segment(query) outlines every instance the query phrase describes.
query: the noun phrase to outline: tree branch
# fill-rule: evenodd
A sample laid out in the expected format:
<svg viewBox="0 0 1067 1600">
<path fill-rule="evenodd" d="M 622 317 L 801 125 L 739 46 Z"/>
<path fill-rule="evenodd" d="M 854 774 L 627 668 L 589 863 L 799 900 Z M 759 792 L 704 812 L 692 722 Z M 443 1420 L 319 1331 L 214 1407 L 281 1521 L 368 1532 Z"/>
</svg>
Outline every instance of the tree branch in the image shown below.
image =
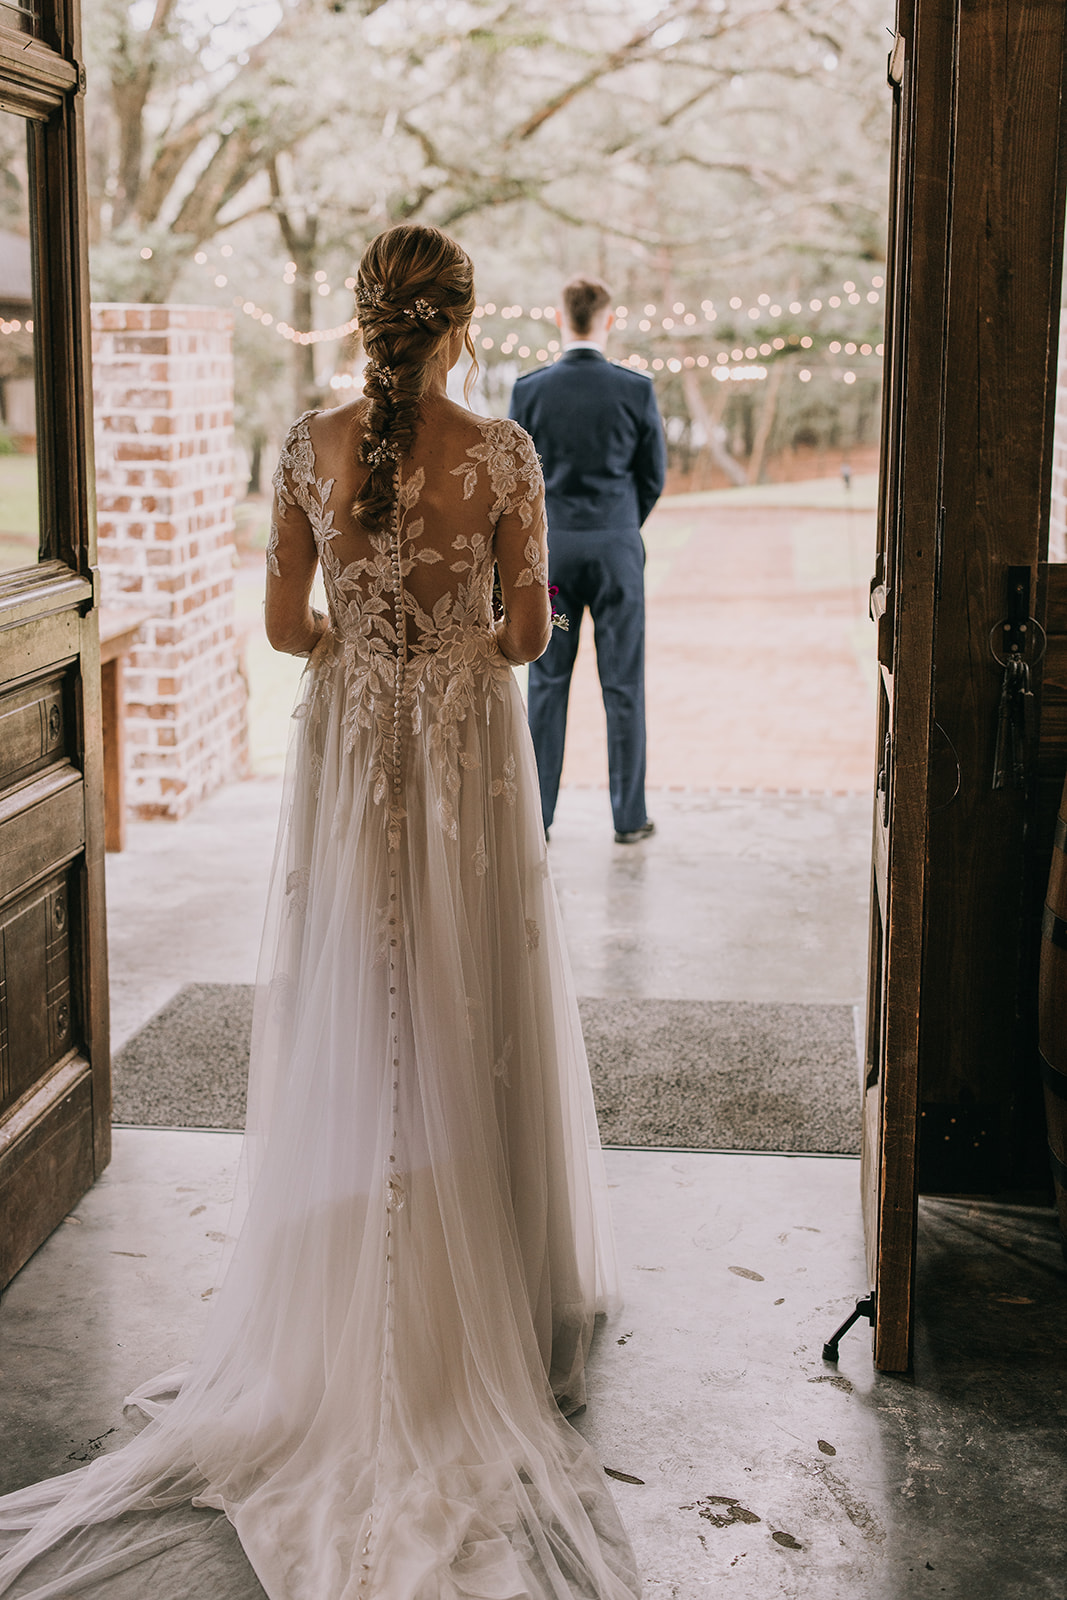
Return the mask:
<svg viewBox="0 0 1067 1600">
<path fill-rule="evenodd" d="M 632 62 L 650 41 L 655 33 L 672 20 L 680 8 L 675 5 L 668 5 L 644 27 L 640 29 L 623 45 L 610 52 L 584 74 L 551 97 L 517 126 L 502 140 L 505 148 L 528 139 L 588 88 Z"/>
</svg>

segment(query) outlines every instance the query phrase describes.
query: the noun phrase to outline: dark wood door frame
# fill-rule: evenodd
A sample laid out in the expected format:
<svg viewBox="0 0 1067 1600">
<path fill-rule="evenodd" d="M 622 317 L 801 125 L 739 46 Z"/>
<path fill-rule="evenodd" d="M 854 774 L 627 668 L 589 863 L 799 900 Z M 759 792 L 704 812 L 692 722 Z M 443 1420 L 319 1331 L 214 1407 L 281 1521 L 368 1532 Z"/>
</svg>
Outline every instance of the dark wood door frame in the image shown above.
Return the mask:
<svg viewBox="0 0 1067 1600">
<path fill-rule="evenodd" d="M 1030 610 L 1039 614 L 1039 566 L 1047 554 L 1064 224 L 1067 12 L 1061 0 L 985 0 L 959 6 L 951 180 L 951 216 L 942 483 L 943 527 L 939 560 L 933 695 L 934 728 L 920 1061 L 920 1188 L 952 1192 L 1033 1188 L 1042 1178 L 1031 1165 L 1024 1133 L 1028 1107 L 1039 1099 L 1032 1018 L 1019 1006 L 1037 951 L 1028 934 L 1025 899 L 1027 858 L 1035 816 L 1035 745 L 1031 736 L 1025 785 L 993 789 L 1000 674 L 989 643 L 1008 614 L 1009 568 L 1029 573 Z"/>
<path fill-rule="evenodd" d="M 879 696 L 878 769 L 874 827 L 871 949 L 862 1178 L 869 1281 L 875 1293 L 875 1362 L 882 1370 L 903 1370 L 909 1362 L 914 1277 L 918 1058 L 927 862 L 928 770 L 942 451 L 938 426 L 945 390 L 945 348 L 940 334 L 947 316 L 952 98 L 955 8 L 927 0 L 901 0 L 889 75 L 895 99 L 887 342 L 878 558 L 872 594 L 878 625 Z M 919 397 L 928 422 L 919 426 Z"/>
<path fill-rule="evenodd" d="M 875 1362 L 883 1370 L 906 1370 L 911 1358 L 918 1171 L 929 1188 L 994 1187 L 1013 1178 L 1013 1124 L 1026 1073 L 1033 1078 L 1032 1037 L 1018 1005 L 1028 955 L 1023 892 L 1033 789 L 992 789 L 1000 678 L 989 651 L 989 636 L 1006 612 L 1008 567 L 1028 567 L 1034 595 L 1047 535 L 1064 205 L 1066 9 L 1060 0 L 899 0 L 892 76 L 898 80 L 879 562 L 873 591 L 879 622 L 881 791 L 876 806 L 863 1184 L 870 1281 L 876 1292 Z M 962 1171 L 990 1175 L 982 1184 L 954 1181 Z"/>
<path fill-rule="evenodd" d="M 0 19 L 0 108 L 26 119 L 29 134 L 41 549 L 38 565 L 0 575 L 0 687 L 9 741 L 0 758 L 0 1005 L 3 1015 L 0 1127 L 0 1286 L 8 1280 L 106 1165 L 111 1150 L 98 601 L 92 470 L 91 338 L 88 287 L 80 18 L 77 0 L 43 0 L 21 33 Z"/>
</svg>

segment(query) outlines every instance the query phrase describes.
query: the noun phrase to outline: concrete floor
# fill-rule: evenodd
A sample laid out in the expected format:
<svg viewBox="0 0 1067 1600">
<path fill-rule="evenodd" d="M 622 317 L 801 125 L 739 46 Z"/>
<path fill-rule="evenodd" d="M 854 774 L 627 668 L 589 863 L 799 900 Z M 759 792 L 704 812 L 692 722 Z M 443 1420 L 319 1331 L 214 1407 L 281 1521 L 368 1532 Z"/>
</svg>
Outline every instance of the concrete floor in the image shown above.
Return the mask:
<svg viewBox="0 0 1067 1600">
<path fill-rule="evenodd" d="M 579 1422 L 610 1468 L 639 1480 L 614 1486 L 641 1560 L 649 1600 L 807 1600 L 909 1600 L 926 1595 L 965 1600 L 1063 1600 L 1067 1595 L 1062 1486 L 1067 1403 L 1064 1274 L 1051 1214 L 946 1199 L 922 1203 L 915 1372 L 906 1379 L 874 1374 L 865 1326 L 844 1339 L 838 1368 L 822 1363 L 821 1344 L 866 1287 L 855 1160 L 612 1150 L 607 1153 L 627 1306 L 595 1345 L 589 1410 Z M 566 789 L 550 847 L 581 994 L 706 999 L 857 1000 L 863 990 L 869 801 L 655 792 L 649 800 L 660 831 L 646 847 L 614 847 L 604 791 Z M 113 1166 L 11 1285 L 0 1303 L 0 1485 L 6 1488 L 74 1466 L 126 1437 L 120 1396 L 194 1346 L 209 1309 L 239 1142 L 233 1134 L 118 1129 Z M 251 982 L 278 798 L 277 783 L 261 781 L 223 792 L 180 826 L 135 825 L 127 854 L 108 861 L 115 1041 L 125 1038 L 187 981 Z"/>
<path fill-rule="evenodd" d="M 982 1204 L 941 1201 L 923 1205 L 920 1313 L 915 1374 L 907 1379 L 875 1375 L 865 1331 L 847 1336 L 837 1368 L 821 1361 L 821 1345 L 864 1282 L 854 1160 L 609 1150 L 607 1157 L 627 1304 L 595 1345 L 588 1411 L 578 1424 L 609 1467 L 641 1482 L 616 1482 L 615 1491 L 645 1574 L 647 1600 L 846 1600 L 910 1600 L 927 1595 L 963 1600 L 1061 1600 L 1065 1592 L 1063 1526 L 1064 1322 L 1057 1242 L 1048 1219 Z M 11 1285 L 0 1304 L 2 1489 L 73 1468 L 130 1436 L 118 1399 L 135 1384 L 177 1361 L 196 1343 L 209 1308 L 239 1145 L 238 1135 L 121 1129 L 109 1171 Z M 253 1600 L 261 1594 L 250 1576 L 226 1600 Z"/>
<path fill-rule="evenodd" d="M 658 834 L 641 847 L 615 847 L 606 789 L 564 787 L 552 832 L 550 859 L 562 906 L 578 994 L 590 997 L 857 1003 L 865 989 L 871 800 L 866 796 L 740 794 L 650 789 L 647 802 Z M 222 790 L 180 824 L 130 823 L 128 850 L 107 859 L 113 1049 L 119 1047 L 184 984 L 192 982 L 252 983 L 281 793 L 280 779 L 263 778 Z"/>
</svg>

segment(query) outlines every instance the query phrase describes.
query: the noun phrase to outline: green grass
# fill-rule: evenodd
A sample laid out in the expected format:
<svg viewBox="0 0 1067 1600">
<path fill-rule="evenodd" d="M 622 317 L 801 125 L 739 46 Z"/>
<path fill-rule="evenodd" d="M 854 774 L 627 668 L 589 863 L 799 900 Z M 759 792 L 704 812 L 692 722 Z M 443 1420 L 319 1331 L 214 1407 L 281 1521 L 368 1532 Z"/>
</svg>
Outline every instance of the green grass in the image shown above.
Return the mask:
<svg viewBox="0 0 1067 1600">
<path fill-rule="evenodd" d="M 38 557 L 39 503 L 36 455 L 0 455 L 0 570 L 9 571 L 36 564 Z"/>
<path fill-rule="evenodd" d="M 35 550 L 39 524 L 37 461 L 36 455 L 0 455 L 0 529 L 5 537 L 17 534 L 32 536 Z"/>
</svg>

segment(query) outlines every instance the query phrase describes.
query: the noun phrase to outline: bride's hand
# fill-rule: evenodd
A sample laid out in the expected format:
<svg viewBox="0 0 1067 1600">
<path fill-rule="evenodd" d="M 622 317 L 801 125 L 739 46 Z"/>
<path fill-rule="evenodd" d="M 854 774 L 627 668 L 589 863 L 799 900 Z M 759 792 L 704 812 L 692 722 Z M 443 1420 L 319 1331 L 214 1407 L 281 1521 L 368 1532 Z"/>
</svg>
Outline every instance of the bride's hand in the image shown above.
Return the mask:
<svg viewBox="0 0 1067 1600">
<path fill-rule="evenodd" d="M 323 629 L 316 643 L 308 656 L 308 669 L 314 671 L 324 663 L 332 653 L 334 636 L 328 620 L 323 618 L 324 624 Z"/>
</svg>

